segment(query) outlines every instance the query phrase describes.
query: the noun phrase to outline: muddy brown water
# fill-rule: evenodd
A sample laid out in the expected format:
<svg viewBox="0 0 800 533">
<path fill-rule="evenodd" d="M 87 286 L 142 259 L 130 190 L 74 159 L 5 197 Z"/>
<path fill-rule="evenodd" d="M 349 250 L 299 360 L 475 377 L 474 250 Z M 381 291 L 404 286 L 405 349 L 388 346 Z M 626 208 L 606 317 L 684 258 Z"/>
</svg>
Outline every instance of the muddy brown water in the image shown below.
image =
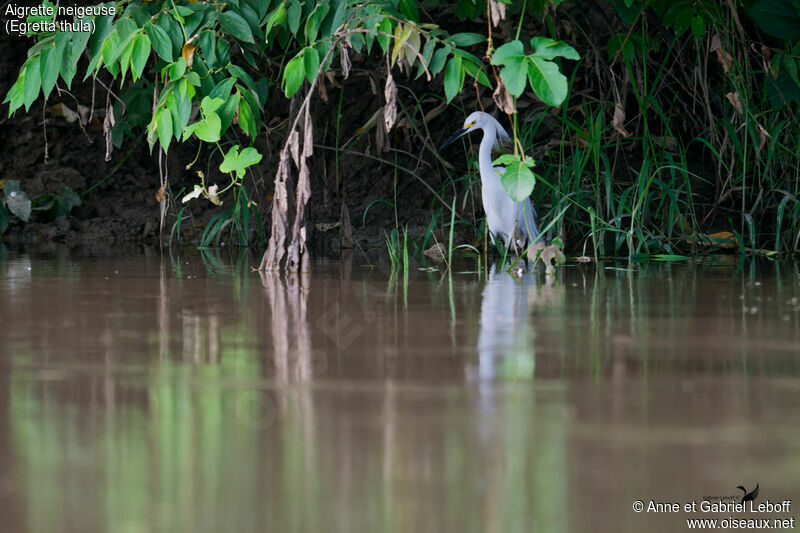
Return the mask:
<svg viewBox="0 0 800 533">
<path fill-rule="evenodd" d="M 451 273 L 411 271 L 407 282 L 359 259 L 316 262 L 312 275 L 254 275 L 247 270 L 256 260 L 215 254 L 96 256 L 7 251 L 0 263 L 0 518 L 3 532 L 409 532 L 684 531 L 692 518 L 791 520 L 799 509 L 702 512 L 703 498 L 742 498 L 738 485 L 761 488 L 756 504 L 800 497 L 800 272 L 792 265 L 721 258 L 688 264 L 665 264 L 625 270 L 611 264 L 566 266 L 555 280 L 490 271 L 487 279 L 468 261 Z M 680 511 L 647 511 L 651 503 L 679 504 Z M 696 513 L 683 510 L 695 501 Z M 646 510 L 633 511 L 638 499 Z"/>
</svg>

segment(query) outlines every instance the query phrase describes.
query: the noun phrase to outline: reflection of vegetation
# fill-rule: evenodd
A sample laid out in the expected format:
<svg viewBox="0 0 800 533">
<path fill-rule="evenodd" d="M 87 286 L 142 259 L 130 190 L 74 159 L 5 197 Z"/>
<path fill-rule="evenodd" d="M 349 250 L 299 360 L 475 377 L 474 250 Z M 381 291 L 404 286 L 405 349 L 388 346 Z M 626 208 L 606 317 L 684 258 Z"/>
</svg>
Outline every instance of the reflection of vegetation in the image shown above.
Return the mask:
<svg viewBox="0 0 800 533">
<path fill-rule="evenodd" d="M 608 381 L 587 394 L 540 378 L 615 375 L 647 386 L 655 373 L 683 378 L 684 369 L 726 376 L 796 374 L 795 356 L 755 358 L 754 354 L 779 354 L 800 331 L 794 269 L 773 265 L 778 282 L 757 283 L 760 263 L 668 266 L 630 271 L 563 268 L 556 279 L 519 281 L 501 271 L 508 285 L 486 285 L 452 270 L 438 282 L 409 282 L 409 309 L 403 308 L 399 289 L 386 291 L 386 278 L 378 280 L 262 274 L 245 298 L 243 266 L 232 273 L 222 257 L 204 255 L 207 261 L 184 261 L 184 274 L 193 278 L 197 267 L 208 269 L 204 280 L 163 276 L 139 296 L 144 303 L 134 309 L 123 304 L 140 285 L 110 301 L 102 295 L 91 301 L 100 346 L 91 351 L 77 338 L 50 335 L 1 344 L 9 355 L 11 472 L 29 532 L 74 531 L 142 532 L 159 531 L 446 531 L 505 532 L 574 530 L 575 479 L 583 479 L 575 464 L 585 457 L 574 446 L 586 433 L 585 420 L 571 416 L 576 397 L 605 416 L 606 405 L 594 397 Z M 520 305 L 512 323 L 515 333 L 495 348 L 495 379 L 464 385 L 460 380 L 473 358 L 489 290 L 510 287 L 511 291 L 495 293 L 501 305 Z M 41 270 L 36 262 L 17 261 L 8 265 L 3 284 L 16 317 L 40 316 L 40 306 L 27 307 L 22 297 Z M 81 268 L 54 267 L 58 284 L 44 287 L 58 299 L 94 285 L 90 263 Z M 681 341 L 697 330 L 715 340 L 721 333 L 753 335 L 726 340 L 739 351 L 719 356 L 726 346 L 705 345 L 702 357 L 687 358 Z M 400 373 L 390 365 L 420 346 L 420 318 L 422 314 L 433 349 L 447 348 L 427 359 L 411 359 Z M 447 384 L 420 381 L 428 370 L 446 370 Z M 313 347 L 327 346 L 328 367 L 317 367 Z M 327 309 L 335 311 L 330 331 L 323 331 L 317 319 Z M 364 326 L 347 347 L 344 339 L 362 316 Z M 80 298 L 64 311 L 71 316 L 87 312 Z M 657 402 L 647 395 L 641 416 L 649 417 Z M 639 444 L 645 437 L 629 428 L 623 437 Z M 642 405 L 615 405 L 627 417 Z M 50 323 L 65 320 L 55 309 L 48 309 Z M 773 342 L 764 349 L 749 339 Z M 2 333 L 17 323 L 2 322 Z"/>
</svg>

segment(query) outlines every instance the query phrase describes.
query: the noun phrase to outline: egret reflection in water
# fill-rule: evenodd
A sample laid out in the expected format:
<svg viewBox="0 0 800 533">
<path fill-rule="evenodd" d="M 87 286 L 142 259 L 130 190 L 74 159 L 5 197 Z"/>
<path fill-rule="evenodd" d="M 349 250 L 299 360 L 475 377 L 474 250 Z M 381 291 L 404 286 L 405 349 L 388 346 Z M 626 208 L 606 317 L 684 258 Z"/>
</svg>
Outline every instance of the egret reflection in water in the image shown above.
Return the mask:
<svg viewBox="0 0 800 533">
<path fill-rule="evenodd" d="M 535 320 L 531 315 L 539 311 L 546 313 L 559 297 L 563 297 L 563 286 L 552 276 L 540 276 L 537 269 L 527 268 L 518 275 L 495 263 L 490 268 L 488 280 L 482 292 L 479 333 L 477 347 L 478 355 L 477 378 L 482 380 L 533 378 L 535 368 Z"/>
</svg>

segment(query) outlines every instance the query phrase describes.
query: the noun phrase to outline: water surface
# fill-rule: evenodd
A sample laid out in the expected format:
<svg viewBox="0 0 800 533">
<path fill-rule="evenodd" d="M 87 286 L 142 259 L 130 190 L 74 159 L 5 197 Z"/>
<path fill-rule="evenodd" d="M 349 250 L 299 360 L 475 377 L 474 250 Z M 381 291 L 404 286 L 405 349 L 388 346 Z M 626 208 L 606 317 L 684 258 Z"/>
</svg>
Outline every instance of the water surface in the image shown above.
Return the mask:
<svg viewBox="0 0 800 533">
<path fill-rule="evenodd" d="M 97 532 L 416 531 L 519 532 L 685 530 L 687 518 L 788 518 L 798 513 L 635 513 L 635 500 L 685 503 L 711 496 L 742 496 L 736 486 L 761 487 L 757 502 L 786 500 L 800 495 L 800 275 L 793 265 L 720 258 L 682 265 L 665 264 L 626 270 L 610 264 L 568 266 L 554 280 L 535 275 L 513 276 L 495 267 L 479 273 L 473 262 L 464 262 L 451 274 L 413 270 L 407 279 L 357 258 L 317 262 L 311 275 L 255 274 L 248 269 L 258 261 L 216 253 L 85 255 L 50 252 L 6 252 L 0 264 L 0 511 L 6 532 Z"/>
</svg>

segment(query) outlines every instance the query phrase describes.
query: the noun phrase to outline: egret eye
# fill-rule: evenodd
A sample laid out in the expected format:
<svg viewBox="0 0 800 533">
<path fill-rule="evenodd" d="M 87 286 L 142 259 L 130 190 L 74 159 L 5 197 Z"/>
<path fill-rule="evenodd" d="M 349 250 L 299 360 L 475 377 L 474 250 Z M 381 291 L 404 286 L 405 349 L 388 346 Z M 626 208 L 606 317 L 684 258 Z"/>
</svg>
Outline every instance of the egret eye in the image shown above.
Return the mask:
<svg viewBox="0 0 800 533">
<path fill-rule="evenodd" d="M 471 122 L 464 125 L 463 129 L 467 129 L 472 127 L 474 126 L 476 122 L 474 121 Z"/>
</svg>

